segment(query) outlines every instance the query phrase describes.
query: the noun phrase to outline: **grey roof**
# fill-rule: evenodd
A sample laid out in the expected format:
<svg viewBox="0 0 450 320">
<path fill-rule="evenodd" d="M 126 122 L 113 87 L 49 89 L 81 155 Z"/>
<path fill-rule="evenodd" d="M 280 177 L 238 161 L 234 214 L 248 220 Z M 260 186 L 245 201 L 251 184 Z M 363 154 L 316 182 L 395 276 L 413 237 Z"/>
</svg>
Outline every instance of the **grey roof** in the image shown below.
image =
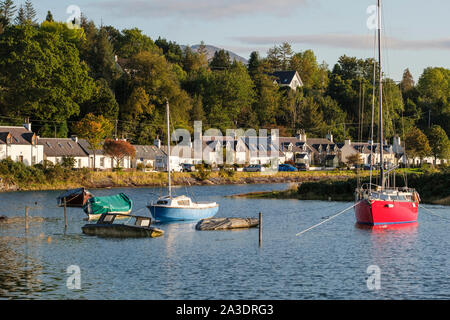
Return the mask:
<svg viewBox="0 0 450 320">
<path fill-rule="evenodd" d="M 136 151 L 136 158 L 139 159 L 143 159 L 156 160 L 156 157 L 160 156 L 164 156 L 165 154 L 162 150 L 153 145 L 132 145 L 135 147 Z"/>
<path fill-rule="evenodd" d="M 78 139 L 78 143 L 81 147 L 88 155 L 92 155 L 94 154 L 93 151 L 90 146 L 88 142 L 84 139 Z M 96 155 L 103 155 L 104 153 L 102 149 L 98 149 L 100 150 L 96 150 Z"/>
<path fill-rule="evenodd" d="M 75 141 L 69 138 L 39 138 L 38 144 L 44 146 L 44 154 L 49 157 L 60 157 L 64 156 L 69 157 L 87 157 L 88 153 Z"/>
<path fill-rule="evenodd" d="M 32 144 L 32 139 L 35 134 L 31 131 L 30 131 L 23 127 L 5 126 L 0 126 L 0 144 L 6 144 L 6 139 L 9 133 L 12 137 L 11 142 L 12 144 L 27 145 Z"/>
</svg>

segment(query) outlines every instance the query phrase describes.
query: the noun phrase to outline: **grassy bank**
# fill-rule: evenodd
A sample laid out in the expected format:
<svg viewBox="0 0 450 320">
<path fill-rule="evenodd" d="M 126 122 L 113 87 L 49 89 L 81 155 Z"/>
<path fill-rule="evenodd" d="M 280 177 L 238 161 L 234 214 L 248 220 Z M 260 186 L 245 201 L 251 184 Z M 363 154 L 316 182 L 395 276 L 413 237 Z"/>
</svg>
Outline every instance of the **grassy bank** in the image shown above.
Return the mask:
<svg viewBox="0 0 450 320">
<path fill-rule="evenodd" d="M 304 182 L 287 190 L 281 191 L 250 193 L 246 195 L 239 195 L 254 198 L 266 198 L 289 199 L 312 200 L 354 201 L 354 192 L 357 185 L 357 180 L 354 176 L 350 178 L 333 180 L 329 179 L 325 179 L 320 181 L 310 181 Z M 422 202 L 433 204 L 450 205 L 450 170 L 446 169 L 439 171 L 424 171 L 416 169 L 408 170 L 407 176 L 399 172 L 396 176 L 396 185 L 401 186 L 405 185 L 405 178 L 406 176 L 408 186 L 417 190 L 421 196 Z M 368 177 L 362 177 L 362 183 L 369 181 Z"/>
<path fill-rule="evenodd" d="M 1 160 L 0 165 L 0 190 L 5 191 L 48 190 L 60 190 L 81 187 L 91 188 L 126 187 L 167 186 L 167 173 L 159 172 L 125 171 L 114 172 L 92 171 L 87 169 L 75 170 L 58 165 L 53 165 L 49 163 L 36 165 L 31 167 L 9 160 Z M 356 177 L 354 171 L 326 171 L 288 172 L 266 173 L 240 172 L 224 170 L 211 172 L 205 171 L 190 173 L 173 173 L 172 178 L 174 185 L 203 185 L 226 184 L 252 184 L 275 183 L 293 183 L 328 180 L 334 181 Z M 363 173 L 367 175 L 368 171 Z"/>
</svg>

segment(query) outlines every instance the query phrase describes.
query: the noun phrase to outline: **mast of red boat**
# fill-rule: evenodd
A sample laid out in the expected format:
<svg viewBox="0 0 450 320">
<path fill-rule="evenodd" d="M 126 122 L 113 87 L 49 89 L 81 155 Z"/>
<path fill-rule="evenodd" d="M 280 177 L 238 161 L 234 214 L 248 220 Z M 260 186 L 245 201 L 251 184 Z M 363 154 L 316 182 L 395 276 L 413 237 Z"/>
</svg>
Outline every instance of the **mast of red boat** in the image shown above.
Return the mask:
<svg viewBox="0 0 450 320">
<path fill-rule="evenodd" d="M 378 0 L 378 43 L 379 65 L 379 129 L 380 151 L 380 182 L 382 190 L 385 186 L 384 164 L 383 151 L 383 138 L 384 140 L 383 133 L 383 105 L 382 101 L 383 97 L 382 88 L 382 61 L 381 38 L 381 0 Z"/>
</svg>

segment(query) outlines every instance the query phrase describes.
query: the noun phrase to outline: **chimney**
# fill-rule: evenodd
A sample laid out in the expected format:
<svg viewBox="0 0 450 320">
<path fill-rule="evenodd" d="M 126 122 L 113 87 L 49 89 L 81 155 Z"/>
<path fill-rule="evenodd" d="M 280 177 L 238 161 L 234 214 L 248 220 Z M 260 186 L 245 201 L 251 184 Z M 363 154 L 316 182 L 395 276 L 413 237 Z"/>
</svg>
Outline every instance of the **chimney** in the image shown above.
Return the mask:
<svg viewBox="0 0 450 320">
<path fill-rule="evenodd" d="M 331 140 L 329 141 L 334 142 L 333 139 L 333 134 L 332 136 L 331 132 L 328 132 L 327 136 L 326 134 L 326 139 Z"/>
<path fill-rule="evenodd" d="M 26 118 L 24 122 L 23 127 L 27 129 L 28 131 L 32 131 L 31 128 L 31 123 L 29 122 L 29 118 Z"/>
<path fill-rule="evenodd" d="M 161 141 L 158 136 L 154 141 L 154 145 L 159 149 L 161 148 Z"/>
<path fill-rule="evenodd" d="M 296 136 L 297 139 L 303 142 L 306 142 L 306 134 L 304 130 L 298 130 Z"/>
<path fill-rule="evenodd" d="M 72 135 L 71 138 L 75 143 L 78 143 L 78 137 L 76 135 Z"/>
</svg>

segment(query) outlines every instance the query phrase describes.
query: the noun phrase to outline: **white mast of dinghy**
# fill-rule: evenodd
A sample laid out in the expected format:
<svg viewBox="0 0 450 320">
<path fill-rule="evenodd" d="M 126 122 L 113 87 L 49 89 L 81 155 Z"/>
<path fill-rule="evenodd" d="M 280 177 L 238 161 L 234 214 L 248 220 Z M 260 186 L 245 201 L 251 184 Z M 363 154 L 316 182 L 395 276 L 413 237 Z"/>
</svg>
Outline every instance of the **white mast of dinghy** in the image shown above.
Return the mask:
<svg viewBox="0 0 450 320">
<path fill-rule="evenodd" d="M 169 107 L 169 103 L 167 99 L 166 101 L 167 123 L 167 143 L 168 147 L 167 151 L 168 151 L 167 155 L 167 159 L 168 179 L 168 190 L 169 198 L 171 198 L 172 197 L 171 192 L 171 178 L 170 159 L 170 122 L 169 118 L 170 116 Z"/>
</svg>

